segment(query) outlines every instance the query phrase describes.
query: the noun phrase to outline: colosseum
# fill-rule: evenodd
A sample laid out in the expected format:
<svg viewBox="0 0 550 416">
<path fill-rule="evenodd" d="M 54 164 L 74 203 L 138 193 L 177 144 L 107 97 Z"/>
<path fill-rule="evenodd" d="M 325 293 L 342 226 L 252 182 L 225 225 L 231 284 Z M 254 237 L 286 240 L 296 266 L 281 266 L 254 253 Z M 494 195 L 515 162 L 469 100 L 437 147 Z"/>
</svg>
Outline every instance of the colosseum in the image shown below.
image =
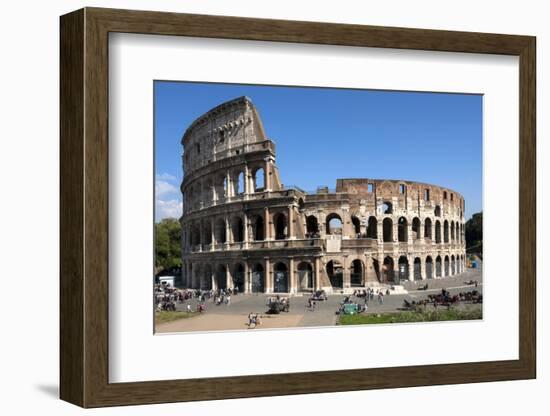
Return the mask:
<svg viewBox="0 0 550 416">
<path fill-rule="evenodd" d="M 348 293 L 356 289 L 377 286 L 397 286 L 404 280 L 415 281 L 444 278 L 463 272 L 465 265 L 464 198 L 452 189 L 423 183 L 391 179 L 337 179 L 335 191 L 323 186 L 311 193 L 296 187 L 284 187 L 275 162 L 276 144 L 267 137 L 257 110 L 249 98 L 241 97 L 217 106 L 193 121 L 182 137 L 184 177 L 180 188 L 183 194 L 182 237 L 182 285 L 187 288 L 216 289 L 231 288 L 246 293 L 262 292 L 294 294 L 322 289 L 330 293 Z"/>
</svg>

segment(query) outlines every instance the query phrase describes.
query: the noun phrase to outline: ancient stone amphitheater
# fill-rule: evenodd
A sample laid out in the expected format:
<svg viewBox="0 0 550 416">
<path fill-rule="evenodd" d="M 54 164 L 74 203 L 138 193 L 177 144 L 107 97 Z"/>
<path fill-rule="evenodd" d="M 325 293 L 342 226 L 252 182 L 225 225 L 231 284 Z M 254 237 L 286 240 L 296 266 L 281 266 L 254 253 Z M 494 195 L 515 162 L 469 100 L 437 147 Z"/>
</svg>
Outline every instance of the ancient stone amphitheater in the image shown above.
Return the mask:
<svg viewBox="0 0 550 416">
<path fill-rule="evenodd" d="M 398 285 L 401 281 L 445 278 L 462 272 L 465 266 L 464 201 L 462 196 L 453 190 L 433 185 L 403 180 L 365 179 L 337 179 L 335 191 L 322 186 L 314 192 L 306 192 L 296 187 L 285 187 L 281 182 L 275 160 L 276 150 L 275 143 L 266 137 L 259 114 L 249 98 L 241 97 L 214 107 L 191 124 L 182 137 L 184 177 L 181 188 L 183 194 L 182 237 L 182 282 L 184 287 L 208 289 L 235 288 L 242 292 L 295 293 L 324 289 L 330 292 L 347 292 L 370 286 Z"/>
</svg>

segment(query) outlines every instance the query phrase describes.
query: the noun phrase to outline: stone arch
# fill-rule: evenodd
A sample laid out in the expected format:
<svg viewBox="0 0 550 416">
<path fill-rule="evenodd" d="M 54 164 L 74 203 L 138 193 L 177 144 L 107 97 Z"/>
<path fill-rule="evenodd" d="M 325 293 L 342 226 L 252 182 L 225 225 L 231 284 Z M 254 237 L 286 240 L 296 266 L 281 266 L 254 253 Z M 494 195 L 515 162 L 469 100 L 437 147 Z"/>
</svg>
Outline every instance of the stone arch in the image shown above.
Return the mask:
<svg viewBox="0 0 550 416">
<path fill-rule="evenodd" d="M 409 274 L 409 262 L 407 256 L 400 256 L 398 260 L 399 270 L 398 268 L 399 274 L 399 280 L 408 280 Z"/>
<path fill-rule="evenodd" d="M 227 241 L 226 224 L 224 219 L 220 218 L 216 220 L 215 225 L 215 233 L 216 243 L 220 244 L 222 243 L 226 243 Z"/>
<path fill-rule="evenodd" d="M 273 217 L 273 223 L 275 231 L 274 235 L 276 240 L 282 240 L 286 239 L 287 233 L 287 219 L 286 214 L 282 212 L 277 212 Z"/>
<path fill-rule="evenodd" d="M 216 288 L 219 290 L 223 289 L 227 289 L 227 269 L 225 265 L 223 264 L 219 264 L 216 269 L 215 278 L 216 284 Z"/>
<path fill-rule="evenodd" d="M 449 224 L 448 220 L 445 220 L 444 222 L 443 229 L 444 243 L 449 243 Z"/>
<path fill-rule="evenodd" d="M 364 266 L 363 261 L 359 259 L 356 259 L 351 262 L 350 271 L 350 282 L 351 286 L 364 286 Z"/>
<path fill-rule="evenodd" d="M 427 240 L 432 240 L 433 236 L 432 235 L 432 221 L 430 218 L 426 218 L 424 221 L 424 238 Z"/>
<path fill-rule="evenodd" d="M 327 275 L 333 288 L 343 288 L 343 269 L 341 263 L 336 260 L 331 260 L 326 264 L 326 269 Z"/>
<path fill-rule="evenodd" d="M 451 275 L 455 275 L 457 273 L 456 269 L 456 265 L 455 256 L 453 255 L 452 254 L 450 260 L 451 262 L 450 267 Z"/>
<path fill-rule="evenodd" d="M 412 221 L 412 230 L 411 228 L 412 234 L 412 239 L 415 240 L 419 239 L 420 237 L 421 223 L 419 218 L 418 217 L 414 217 Z"/>
<path fill-rule="evenodd" d="M 204 244 L 211 244 L 213 243 L 212 238 L 212 225 L 210 220 L 209 219 L 204 222 L 203 229 L 204 240 Z"/>
<path fill-rule="evenodd" d="M 335 235 L 336 234 L 342 234 L 343 222 L 340 216 L 336 213 L 330 213 L 326 218 L 326 228 L 327 234 Z"/>
<path fill-rule="evenodd" d="M 388 201 L 384 201 L 381 205 L 381 210 L 382 214 L 392 214 L 393 212 L 393 207 L 392 203 Z"/>
<path fill-rule="evenodd" d="M 201 280 L 201 289 L 205 290 L 209 290 L 212 289 L 212 265 L 208 263 L 207 262 L 204 266 L 202 275 Z"/>
<path fill-rule="evenodd" d="M 433 260 L 431 256 L 427 256 L 425 262 L 425 274 L 427 279 L 432 279 L 434 275 L 433 264 Z"/>
<path fill-rule="evenodd" d="M 258 167 L 252 171 L 254 190 L 254 192 L 262 192 L 266 189 L 265 170 L 263 167 Z"/>
<path fill-rule="evenodd" d="M 236 194 L 240 195 L 245 193 L 245 176 L 244 171 L 241 171 L 237 173 L 235 185 Z"/>
<path fill-rule="evenodd" d="M 305 291 L 313 291 L 313 268 L 310 262 L 303 261 L 298 264 L 297 270 L 298 280 L 298 291 L 304 292 Z"/>
<path fill-rule="evenodd" d="M 317 217 L 313 215 L 310 215 L 306 217 L 306 235 L 308 238 L 312 238 L 320 236 L 319 235 L 319 226 Z"/>
<path fill-rule="evenodd" d="M 419 257 L 415 257 L 413 263 L 413 277 L 415 281 L 418 280 L 422 280 L 421 265 L 421 258 Z"/>
<path fill-rule="evenodd" d="M 391 256 L 387 256 L 384 258 L 382 270 L 383 272 L 383 282 L 396 282 L 396 274 L 394 268 L 394 261 L 392 257 Z"/>
<path fill-rule="evenodd" d="M 283 262 L 278 262 L 274 264 L 273 269 L 274 292 L 288 293 L 289 289 L 289 276 L 288 269 L 287 265 Z"/>
<path fill-rule="evenodd" d="M 407 242 L 408 240 L 408 222 L 406 218 L 401 216 L 398 220 L 398 241 L 401 242 Z"/>
<path fill-rule="evenodd" d="M 261 263 L 257 263 L 252 266 L 251 285 L 251 291 L 254 293 L 261 293 L 265 292 L 265 272 L 264 267 Z"/>
<path fill-rule="evenodd" d="M 261 241 L 265 239 L 264 230 L 265 232 L 265 226 L 264 219 L 262 215 L 258 215 L 253 218 L 252 225 L 253 237 L 255 241 Z"/>
<path fill-rule="evenodd" d="M 367 234 L 367 238 L 376 239 L 377 239 L 377 221 L 376 217 L 372 216 L 370 216 L 368 220 L 367 231 L 366 236 Z"/>
<path fill-rule="evenodd" d="M 244 265 L 240 262 L 234 263 L 232 277 L 233 284 L 233 288 L 237 289 L 237 291 L 241 293 L 245 291 L 245 269 Z"/>
<path fill-rule="evenodd" d="M 434 210 L 434 214 L 436 217 L 440 217 L 441 215 L 441 209 L 440 205 L 436 205 Z"/>
<path fill-rule="evenodd" d="M 444 260 L 444 276 L 449 276 L 449 269 L 450 265 L 449 256 L 447 255 L 445 255 Z"/>
<path fill-rule="evenodd" d="M 383 241 L 386 242 L 393 242 L 393 222 L 391 218 L 387 217 L 383 219 Z"/>
<path fill-rule="evenodd" d="M 436 277 L 442 277 L 442 260 L 440 255 L 439 254 L 436 258 L 435 263 L 435 267 Z"/>
<path fill-rule="evenodd" d="M 454 242 L 455 240 L 455 225 L 454 221 L 451 221 L 450 226 L 450 238 L 451 242 Z"/>
<path fill-rule="evenodd" d="M 243 242 L 244 240 L 244 224 L 243 220 L 241 216 L 235 216 L 232 218 L 232 222 L 231 226 L 233 241 L 236 242 Z"/>
<path fill-rule="evenodd" d="M 435 241 L 438 245 L 439 244 L 442 242 L 441 239 L 441 224 L 439 220 L 436 220 L 435 225 Z"/>
</svg>

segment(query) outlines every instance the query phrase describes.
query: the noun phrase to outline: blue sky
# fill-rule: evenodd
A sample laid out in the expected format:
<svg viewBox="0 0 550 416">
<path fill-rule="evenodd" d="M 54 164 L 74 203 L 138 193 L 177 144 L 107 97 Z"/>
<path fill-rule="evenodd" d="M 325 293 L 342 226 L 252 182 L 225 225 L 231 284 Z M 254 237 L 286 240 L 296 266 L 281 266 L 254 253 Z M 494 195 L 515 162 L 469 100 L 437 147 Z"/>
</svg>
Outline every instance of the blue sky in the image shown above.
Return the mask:
<svg viewBox="0 0 550 416">
<path fill-rule="evenodd" d="M 206 111 L 225 101 L 244 95 L 250 97 L 258 110 L 268 137 L 277 144 L 276 160 L 283 184 L 296 185 L 305 190 L 314 190 L 319 186 L 335 187 L 337 178 L 383 178 L 419 181 L 448 187 L 462 194 L 466 201 L 466 219 L 482 209 L 482 96 L 476 95 L 317 88 L 311 88 L 155 81 L 154 87 L 155 116 L 156 220 L 167 217 L 179 217 L 181 213 L 181 196 L 179 188 L 183 174 L 181 166 L 181 138 L 188 125 Z"/>
</svg>

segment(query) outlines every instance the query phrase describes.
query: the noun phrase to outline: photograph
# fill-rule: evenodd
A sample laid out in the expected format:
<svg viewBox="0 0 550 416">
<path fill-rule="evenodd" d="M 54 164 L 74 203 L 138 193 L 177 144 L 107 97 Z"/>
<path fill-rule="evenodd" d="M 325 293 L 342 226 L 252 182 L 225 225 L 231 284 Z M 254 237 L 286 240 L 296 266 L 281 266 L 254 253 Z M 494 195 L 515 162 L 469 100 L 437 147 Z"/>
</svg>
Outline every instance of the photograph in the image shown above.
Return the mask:
<svg viewBox="0 0 550 416">
<path fill-rule="evenodd" d="M 154 281 L 155 333 L 169 333 L 424 322 L 482 319 L 483 288 L 482 203 L 483 95 L 467 94 L 185 82 L 154 81 L 155 213 L 154 223 L 155 259 Z"/>
</svg>

